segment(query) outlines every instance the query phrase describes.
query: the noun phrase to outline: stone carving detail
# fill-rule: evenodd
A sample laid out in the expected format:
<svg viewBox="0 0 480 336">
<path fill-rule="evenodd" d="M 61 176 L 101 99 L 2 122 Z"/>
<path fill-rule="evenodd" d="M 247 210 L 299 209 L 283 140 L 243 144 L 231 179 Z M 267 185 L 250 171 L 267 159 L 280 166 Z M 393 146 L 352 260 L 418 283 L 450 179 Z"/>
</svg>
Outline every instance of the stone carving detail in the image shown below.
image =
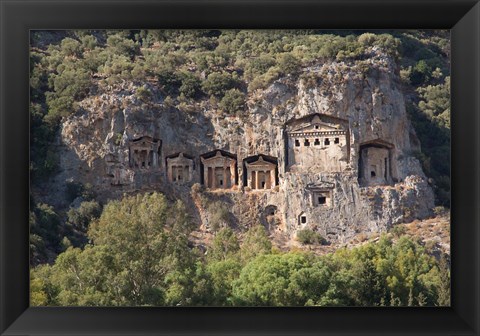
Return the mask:
<svg viewBox="0 0 480 336">
<path fill-rule="evenodd" d="M 334 184 L 327 182 L 321 182 L 314 185 L 309 185 L 306 189 L 310 192 L 311 200 L 311 205 L 315 207 L 322 207 L 329 208 L 333 206 L 333 196 Z"/>
<path fill-rule="evenodd" d="M 359 166 L 358 170 L 359 174 L 359 184 L 363 186 L 369 186 L 390 184 L 393 183 L 392 168 L 392 152 L 394 145 L 380 139 L 364 142 L 360 145 Z"/>
<path fill-rule="evenodd" d="M 316 114 L 291 121 L 287 123 L 286 142 L 287 170 L 294 171 L 304 171 L 311 170 L 321 172 L 341 172 L 345 170 L 349 162 L 350 150 L 348 123 L 346 120 L 319 114 Z"/>
<path fill-rule="evenodd" d="M 158 169 L 160 165 L 160 155 L 161 141 L 147 136 L 145 136 L 138 139 L 132 140 L 129 143 L 129 163 L 131 168 L 136 169 Z"/>
<path fill-rule="evenodd" d="M 237 184 L 236 177 L 236 169 L 237 161 L 235 155 L 221 150 L 218 150 L 201 155 L 201 161 L 203 169 L 203 183 L 207 188 L 214 189 L 228 189 Z"/>
<path fill-rule="evenodd" d="M 167 156 L 166 160 L 167 170 L 167 177 L 169 181 L 174 183 L 181 184 L 190 182 L 194 179 L 193 173 L 195 169 L 194 158 L 190 156 L 183 153 L 178 153 Z"/>
<path fill-rule="evenodd" d="M 277 184 L 277 163 L 276 159 L 264 157 L 263 155 L 259 155 L 245 159 L 246 173 L 247 182 L 246 185 L 252 189 L 261 190 L 274 188 Z"/>
<path fill-rule="evenodd" d="M 130 169 L 125 169 L 123 164 L 118 160 L 117 155 L 110 153 L 105 156 L 106 171 L 106 175 L 110 178 L 110 184 L 113 186 L 121 186 L 129 184 L 133 182 L 133 173 Z"/>
</svg>

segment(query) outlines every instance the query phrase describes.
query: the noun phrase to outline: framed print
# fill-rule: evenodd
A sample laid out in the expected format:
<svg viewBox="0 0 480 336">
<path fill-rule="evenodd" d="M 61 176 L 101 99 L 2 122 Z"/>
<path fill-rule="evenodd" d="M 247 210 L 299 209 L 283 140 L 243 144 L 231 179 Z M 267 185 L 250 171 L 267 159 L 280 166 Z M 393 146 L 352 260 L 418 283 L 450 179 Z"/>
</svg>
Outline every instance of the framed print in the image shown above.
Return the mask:
<svg viewBox="0 0 480 336">
<path fill-rule="evenodd" d="M 480 5 L 475 1 L 382 2 L 322 1 L 207 2 L 113 1 L 2 1 L 1 108 L 1 302 L 0 328 L 2 335 L 47 334 L 442 334 L 478 335 L 479 331 L 479 226 L 479 65 Z"/>
</svg>

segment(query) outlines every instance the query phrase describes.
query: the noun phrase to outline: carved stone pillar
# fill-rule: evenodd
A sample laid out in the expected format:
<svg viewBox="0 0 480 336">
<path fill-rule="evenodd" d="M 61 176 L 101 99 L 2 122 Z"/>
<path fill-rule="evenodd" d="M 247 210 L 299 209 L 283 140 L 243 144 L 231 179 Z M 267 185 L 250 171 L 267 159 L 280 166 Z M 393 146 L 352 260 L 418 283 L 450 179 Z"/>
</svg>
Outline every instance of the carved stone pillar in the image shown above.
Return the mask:
<svg viewBox="0 0 480 336">
<path fill-rule="evenodd" d="M 189 166 L 183 166 L 183 176 L 184 182 L 188 182 L 189 180 L 190 171 L 189 170 Z"/>
<path fill-rule="evenodd" d="M 270 174 L 271 188 L 274 188 L 276 186 L 276 182 L 275 169 L 271 169 L 273 170 L 270 170 Z"/>
<path fill-rule="evenodd" d="M 235 169 L 235 164 L 231 164 L 230 167 L 230 182 L 231 186 L 235 185 L 236 183 L 235 176 L 236 178 Z"/>
<path fill-rule="evenodd" d="M 223 189 L 225 189 L 229 188 L 229 182 L 228 184 L 229 179 L 227 179 L 227 174 L 228 174 L 227 170 L 228 168 L 224 166 L 222 171 L 223 173 Z"/>
<path fill-rule="evenodd" d="M 168 167 L 167 172 L 168 178 L 170 182 L 173 182 L 173 169 L 172 165 L 169 164 Z"/>
<path fill-rule="evenodd" d="M 157 168 L 158 166 L 158 153 L 155 151 L 153 151 L 152 167 Z"/>
<path fill-rule="evenodd" d="M 215 168 L 217 167 L 211 167 L 212 171 L 212 182 L 211 180 L 212 189 L 216 189 L 216 181 L 217 179 L 216 170 Z"/>
<path fill-rule="evenodd" d="M 204 177 L 203 181 L 205 186 L 208 187 L 209 184 L 208 179 L 208 166 L 204 165 Z"/>
</svg>

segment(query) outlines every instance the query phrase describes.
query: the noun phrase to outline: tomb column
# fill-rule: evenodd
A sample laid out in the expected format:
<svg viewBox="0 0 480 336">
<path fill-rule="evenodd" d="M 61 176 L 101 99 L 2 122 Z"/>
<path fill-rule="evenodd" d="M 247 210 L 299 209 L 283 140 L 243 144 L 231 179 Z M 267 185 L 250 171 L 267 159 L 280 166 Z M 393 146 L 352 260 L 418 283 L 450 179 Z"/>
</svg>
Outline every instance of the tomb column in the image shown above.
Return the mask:
<svg viewBox="0 0 480 336">
<path fill-rule="evenodd" d="M 173 182 L 173 171 L 172 173 L 173 168 L 171 164 L 167 161 L 167 172 L 169 181 Z"/>
<path fill-rule="evenodd" d="M 191 164 L 189 165 L 188 166 L 188 181 L 191 181 L 192 179 L 193 173 L 192 169 L 193 171 L 193 165 Z"/>
<path fill-rule="evenodd" d="M 224 183 L 223 184 L 223 188 L 225 189 L 230 187 L 227 183 L 228 179 L 227 181 L 227 174 L 230 173 L 226 170 L 229 168 L 224 166 L 223 171 L 223 179 Z"/>
<path fill-rule="evenodd" d="M 270 174 L 271 186 L 272 188 L 276 186 L 276 179 L 275 172 L 275 168 L 270 170 Z"/>
<path fill-rule="evenodd" d="M 247 165 L 247 186 L 251 185 L 251 170 Z"/>
<path fill-rule="evenodd" d="M 364 155 L 363 157 L 364 173 L 364 177 L 365 181 L 369 181 L 370 179 L 370 172 L 369 165 L 370 167 L 369 161 L 369 157 L 368 148 L 365 148 L 363 151 Z"/>
<path fill-rule="evenodd" d="M 212 189 L 216 189 L 216 182 L 217 178 L 216 171 L 216 166 L 213 166 L 211 167 L 212 171 L 212 182 L 211 180 Z"/>
<path fill-rule="evenodd" d="M 137 151 L 135 151 L 134 158 L 134 165 L 137 169 L 138 168 L 140 167 L 140 153 Z"/>
<path fill-rule="evenodd" d="M 255 189 L 260 189 L 259 185 L 259 181 L 260 171 L 256 171 L 256 185 Z"/>
<path fill-rule="evenodd" d="M 236 182 L 235 177 L 236 177 L 235 172 L 235 164 L 234 162 L 230 164 L 230 182 L 231 186 L 235 185 Z"/>
<path fill-rule="evenodd" d="M 203 174 L 204 172 L 204 177 L 203 181 L 205 186 L 208 187 L 208 166 L 204 164 L 203 159 L 202 160 L 202 164 L 203 162 L 204 169 Z"/>
<path fill-rule="evenodd" d="M 147 150 L 142 150 L 142 161 L 141 159 L 143 166 L 142 164 L 142 168 L 146 168 L 147 166 Z"/>
<path fill-rule="evenodd" d="M 153 151 L 153 156 L 152 154 L 153 158 L 152 167 L 156 168 L 158 164 L 158 153 L 155 151 Z"/>
<path fill-rule="evenodd" d="M 256 170 L 252 170 L 251 189 L 256 189 L 257 172 Z"/>
</svg>

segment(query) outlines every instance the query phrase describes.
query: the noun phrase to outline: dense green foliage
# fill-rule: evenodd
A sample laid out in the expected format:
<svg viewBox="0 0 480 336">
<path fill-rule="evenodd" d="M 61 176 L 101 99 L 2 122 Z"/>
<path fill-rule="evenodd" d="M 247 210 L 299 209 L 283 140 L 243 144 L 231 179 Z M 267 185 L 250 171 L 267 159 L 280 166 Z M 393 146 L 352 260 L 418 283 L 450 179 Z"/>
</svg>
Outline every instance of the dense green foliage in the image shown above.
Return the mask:
<svg viewBox="0 0 480 336">
<path fill-rule="evenodd" d="M 323 256 L 300 252 L 281 253 L 274 250 L 265 229 L 256 225 L 246 232 L 241 243 L 233 230 L 227 227 L 219 229 L 204 255 L 189 245 L 188 238 L 193 227 L 182 202 L 169 203 L 162 194 L 154 193 L 127 197 L 120 201 L 111 201 L 105 206 L 101 216 L 90 223 L 88 234 L 91 242 L 83 248 L 70 247 L 58 257 L 53 265 L 42 265 L 31 270 L 32 305 L 107 305 L 111 306 L 132 305 L 198 305 L 299 306 L 308 305 L 331 306 L 366 306 L 449 305 L 449 270 L 444 258 L 438 262 L 418 243 L 403 235 L 395 241 L 385 235 L 376 243 L 369 243 L 353 249 L 341 249 Z M 39 206 L 42 216 L 54 216 L 48 208 Z"/>
<path fill-rule="evenodd" d="M 400 76 L 404 82 L 406 97 L 407 109 L 421 145 L 421 152 L 416 154 L 420 160 L 427 175 L 433 179 L 436 202 L 440 205 L 450 207 L 450 58 L 450 37 L 448 31 L 407 31 L 402 33 L 401 41 Z"/>
</svg>

